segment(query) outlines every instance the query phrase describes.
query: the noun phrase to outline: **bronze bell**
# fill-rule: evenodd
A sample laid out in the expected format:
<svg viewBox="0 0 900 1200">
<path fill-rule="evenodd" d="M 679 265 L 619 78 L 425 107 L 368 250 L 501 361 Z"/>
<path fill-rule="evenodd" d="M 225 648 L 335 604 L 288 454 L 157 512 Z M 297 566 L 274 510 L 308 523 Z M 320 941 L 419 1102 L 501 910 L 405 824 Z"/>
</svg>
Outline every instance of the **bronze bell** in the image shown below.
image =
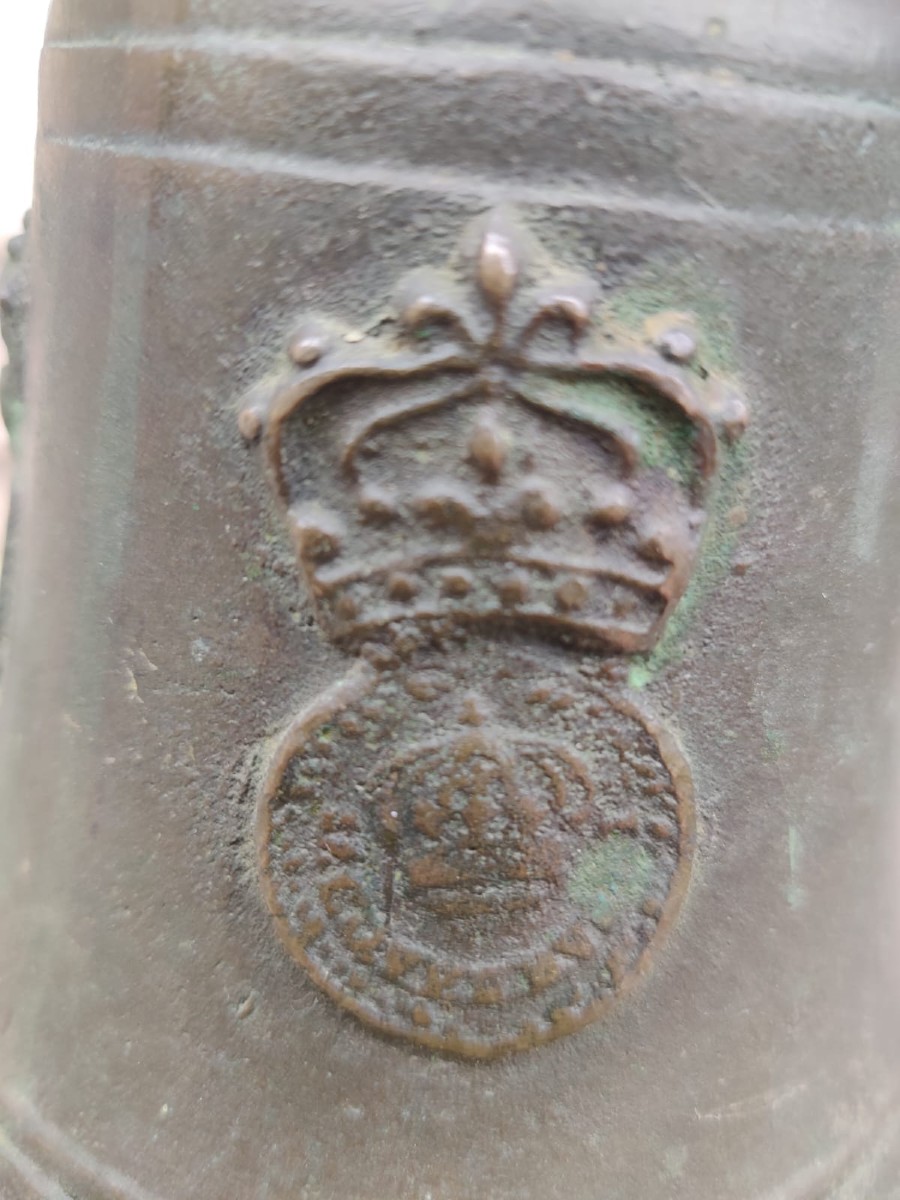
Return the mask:
<svg viewBox="0 0 900 1200">
<path fill-rule="evenodd" d="M 897 772 L 899 427 L 896 402 L 900 31 L 893 0 L 679 1 L 442 4 L 349 0 L 56 0 L 47 33 L 29 278 L 26 456 L 0 721 L 0 1197 L 54 1200 L 596 1200 L 893 1200 L 900 1167 L 900 819 Z"/>
</svg>

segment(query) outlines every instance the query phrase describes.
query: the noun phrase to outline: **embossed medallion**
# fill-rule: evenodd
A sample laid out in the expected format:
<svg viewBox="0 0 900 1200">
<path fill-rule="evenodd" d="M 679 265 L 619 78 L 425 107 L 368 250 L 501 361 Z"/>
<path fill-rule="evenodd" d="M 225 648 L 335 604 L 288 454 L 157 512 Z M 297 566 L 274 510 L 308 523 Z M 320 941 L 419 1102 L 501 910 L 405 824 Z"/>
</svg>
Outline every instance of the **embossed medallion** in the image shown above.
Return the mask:
<svg viewBox="0 0 900 1200">
<path fill-rule="evenodd" d="M 694 839 L 689 772 L 675 745 L 603 675 L 591 679 L 550 656 L 536 656 L 517 646 L 479 641 L 468 647 L 447 645 L 373 665 L 365 661 L 291 726 L 268 776 L 259 828 L 266 897 L 286 943 L 324 990 L 367 1022 L 432 1046 L 480 1056 L 535 1043 L 579 1026 L 599 1014 L 641 964 L 646 948 L 668 922 L 684 891 Z"/>
<path fill-rule="evenodd" d="M 428 1046 L 475 1058 L 532 1046 L 594 1020 L 640 972 L 684 895 L 695 841 L 691 773 L 672 736 L 627 694 L 627 656 L 653 648 L 687 586 L 701 540 L 707 489 L 717 467 L 721 438 L 738 436 L 746 419 L 743 403 L 724 386 L 691 369 L 695 335 L 681 318 L 643 344 L 592 323 L 596 289 L 590 280 L 562 271 L 502 213 L 471 228 L 454 262 L 443 272 L 417 271 L 400 284 L 394 317 L 364 333 L 310 320 L 290 339 L 288 369 L 253 391 L 239 418 L 246 438 L 261 436 L 322 627 L 355 658 L 348 675 L 293 719 L 272 754 L 258 804 L 257 841 L 263 892 L 285 945 L 323 991 L 370 1025 Z"/>
</svg>

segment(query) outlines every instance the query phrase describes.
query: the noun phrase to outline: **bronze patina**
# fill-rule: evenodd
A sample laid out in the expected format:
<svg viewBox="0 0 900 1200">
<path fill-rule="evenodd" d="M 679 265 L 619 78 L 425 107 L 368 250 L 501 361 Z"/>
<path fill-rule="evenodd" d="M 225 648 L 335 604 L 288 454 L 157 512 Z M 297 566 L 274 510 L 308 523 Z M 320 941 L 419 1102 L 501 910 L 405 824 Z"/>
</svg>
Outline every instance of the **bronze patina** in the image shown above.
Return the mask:
<svg viewBox="0 0 900 1200">
<path fill-rule="evenodd" d="M 900 822 L 897 763 L 900 560 L 899 10 L 894 0 L 378 0 L 55 0 L 44 55 L 34 214 L 11 300 L 28 299 L 21 489 L 0 720 L 0 1197 L 23 1200 L 895 1200 L 900 1169 Z"/>
<path fill-rule="evenodd" d="M 476 1058 L 533 1046 L 595 1019 L 649 961 L 651 948 L 671 922 L 687 886 L 695 834 L 691 773 L 672 736 L 642 712 L 628 692 L 624 656 L 654 648 L 688 584 L 705 522 L 704 500 L 720 454 L 719 437 L 735 438 L 745 423 L 745 404 L 701 363 L 687 317 L 660 315 L 642 343 L 591 323 L 599 292 L 595 279 L 556 266 L 502 213 L 472 228 L 453 272 L 420 271 L 401 281 L 394 307 L 365 332 L 307 320 L 288 340 L 289 369 L 254 389 L 238 419 L 246 437 L 263 435 L 273 483 L 283 502 L 319 619 L 332 638 L 357 653 L 351 672 L 293 720 L 266 770 L 256 833 L 266 900 L 287 946 L 322 988 L 364 1021 L 424 1045 Z M 544 640 L 563 644 L 562 655 L 531 647 Z"/>
</svg>

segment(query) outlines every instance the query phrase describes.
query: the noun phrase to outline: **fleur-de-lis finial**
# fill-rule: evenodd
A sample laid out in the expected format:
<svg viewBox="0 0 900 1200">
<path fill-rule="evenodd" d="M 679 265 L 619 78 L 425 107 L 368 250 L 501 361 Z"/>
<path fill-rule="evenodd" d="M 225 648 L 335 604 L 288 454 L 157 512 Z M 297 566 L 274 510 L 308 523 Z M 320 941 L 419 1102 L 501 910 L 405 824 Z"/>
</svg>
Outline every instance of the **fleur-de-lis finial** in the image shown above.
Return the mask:
<svg viewBox="0 0 900 1200">
<path fill-rule="evenodd" d="M 641 345 L 639 339 L 612 340 L 592 324 L 600 287 L 589 274 L 559 269 L 540 246 L 502 210 L 482 218 L 467 252 L 448 269 L 417 268 L 402 279 L 395 296 L 397 339 L 373 338 L 336 330 L 330 322 L 307 319 L 289 342 L 290 369 L 279 379 L 271 379 L 248 395 L 238 423 L 248 441 L 265 434 L 274 476 L 282 496 L 284 488 L 280 441 L 283 422 L 305 401 L 333 381 L 343 378 L 393 379 L 412 378 L 442 371 L 479 374 L 484 368 L 544 374 L 553 378 L 606 377 L 633 384 L 674 404 L 695 426 L 700 475 L 707 480 L 716 468 L 718 439 L 738 437 L 746 424 L 746 407 L 734 391 L 711 380 L 704 383 L 690 365 L 692 354 L 684 351 L 685 333 L 676 324 L 668 337 L 657 333 Z M 568 330 L 568 340 L 542 334 Z"/>
<path fill-rule="evenodd" d="M 505 309 L 515 289 L 519 273 L 519 266 L 512 242 L 499 231 L 487 230 L 482 241 L 477 266 L 477 278 L 488 301 L 501 310 Z"/>
</svg>

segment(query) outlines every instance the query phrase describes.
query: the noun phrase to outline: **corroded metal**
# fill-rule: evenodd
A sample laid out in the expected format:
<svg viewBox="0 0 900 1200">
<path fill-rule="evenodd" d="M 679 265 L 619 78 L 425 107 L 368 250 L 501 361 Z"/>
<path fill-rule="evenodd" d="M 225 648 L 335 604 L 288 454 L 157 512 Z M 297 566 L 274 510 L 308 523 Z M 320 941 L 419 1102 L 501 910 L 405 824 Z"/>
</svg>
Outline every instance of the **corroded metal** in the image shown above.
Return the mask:
<svg viewBox="0 0 900 1200">
<path fill-rule="evenodd" d="M 695 833 L 692 775 L 674 740 L 628 698 L 623 657 L 654 648 L 688 584 L 705 522 L 704 499 L 718 462 L 720 435 L 732 441 L 746 423 L 746 405 L 698 359 L 686 316 L 658 320 L 642 344 L 592 320 L 600 292 L 593 278 L 554 265 L 509 214 L 495 213 L 470 229 L 453 269 L 419 271 L 402 281 L 393 307 L 368 335 L 307 319 L 288 340 L 288 369 L 250 392 L 238 425 L 251 441 L 262 433 L 275 492 L 285 504 L 299 559 L 325 632 L 359 656 L 348 675 L 296 716 L 278 745 L 262 786 L 256 835 L 266 900 L 286 945 L 330 996 L 377 1029 L 472 1058 L 532 1047 L 599 1017 L 648 960 L 687 890 Z M 544 639 L 572 648 L 560 656 L 528 650 Z M 600 659 L 594 669 L 577 647 L 591 647 Z"/>
<path fill-rule="evenodd" d="M 0 1195 L 101 1200 L 594 1200 L 892 1200 L 900 1167 L 897 740 L 898 450 L 898 12 L 895 0 L 677 0 L 417 3 L 401 0 L 55 0 L 45 52 L 30 271 L 22 501 L 0 727 Z"/>
</svg>

